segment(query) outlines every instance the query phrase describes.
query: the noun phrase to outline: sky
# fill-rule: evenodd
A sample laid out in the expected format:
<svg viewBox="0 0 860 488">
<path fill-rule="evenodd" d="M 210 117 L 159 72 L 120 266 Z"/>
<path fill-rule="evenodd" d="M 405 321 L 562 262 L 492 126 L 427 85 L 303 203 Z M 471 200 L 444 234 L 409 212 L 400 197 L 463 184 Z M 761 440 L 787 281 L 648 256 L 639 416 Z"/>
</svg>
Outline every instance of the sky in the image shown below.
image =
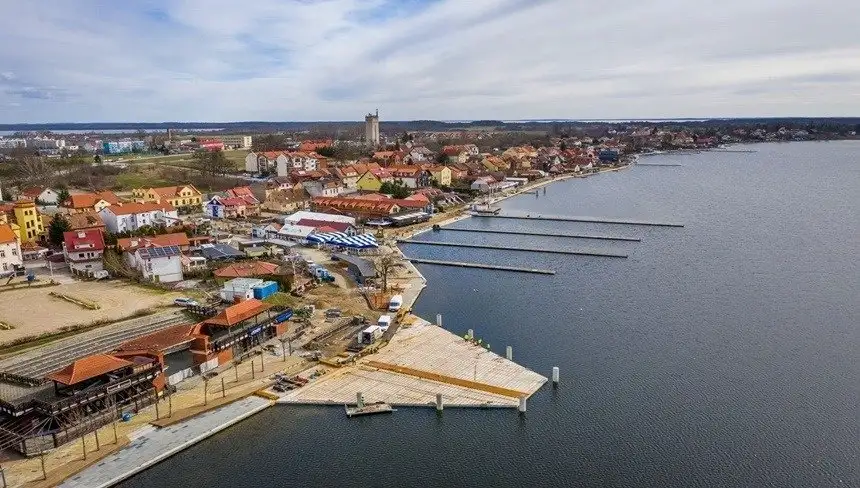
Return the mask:
<svg viewBox="0 0 860 488">
<path fill-rule="evenodd" d="M 784 116 L 860 116 L 860 0 L 168 0 L 4 0 L 0 26 L 0 123 L 94 122 L 363 120 L 363 115 L 378 108 L 382 120 L 678 118 Z"/>
</svg>

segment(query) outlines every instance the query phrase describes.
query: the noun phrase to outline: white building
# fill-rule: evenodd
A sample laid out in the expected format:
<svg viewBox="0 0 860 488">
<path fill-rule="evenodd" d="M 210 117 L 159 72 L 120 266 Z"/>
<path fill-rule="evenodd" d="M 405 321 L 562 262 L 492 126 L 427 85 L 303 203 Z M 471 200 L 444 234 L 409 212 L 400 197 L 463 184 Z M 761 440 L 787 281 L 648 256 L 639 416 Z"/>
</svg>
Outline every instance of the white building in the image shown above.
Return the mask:
<svg viewBox="0 0 860 488">
<path fill-rule="evenodd" d="M 231 147 L 235 149 L 249 149 L 252 145 L 252 136 L 244 135 L 223 135 L 216 138 L 221 140 L 225 147 Z"/>
<path fill-rule="evenodd" d="M 139 248 L 133 253 L 125 252 L 125 258 L 128 263 L 140 271 L 146 280 L 162 283 L 169 283 L 183 280 L 183 268 L 181 252 L 179 246 L 152 246 Z"/>
<path fill-rule="evenodd" d="M 72 272 L 78 274 L 91 275 L 96 272 L 103 270 L 103 255 L 105 247 L 102 231 L 98 229 L 91 229 L 79 231 L 70 231 L 64 233 L 63 251 L 64 257 Z"/>
<path fill-rule="evenodd" d="M 285 217 L 284 222 L 285 225 L 297 225 L 302 220 L 309 220 L 327 222 L 345 223 L 354 226 L 356 225 L 356 219 L 348 216 L 306 211 L 298 211 Z"/>
<path fill-rule="evenodd" d="M 20 247 L 20 242 L 18 237 L 9 225 L 5 224 L 0 225 L 0 272 L 5 273 L 10 272 L 23 265 L 22 254 Z"/>
<path fill-rule="evenodd" d="M 0 149 L 4 149 L 27 148 L 27 141 L 22 138 L 0 138 Z"/>
<path fill-rule="evenodd" d="M 105 224 L 105 228 L 112 233 L 118 233 L 128 231 L 135 231 L 144 226 L 163 225 L 170 227 L 180 222 L 176 208 L 168 204 L 146 203 L 125 203 L 121 205 L 112 205 L 99 211 L 99 215 Z"/>
<path fill-rule="evenodd" d="M 222 290 L 220 292 L 220 296 L 224 302 L 235 302 L 237 299 L 242 300 L 249 300 L 254 298 L 253 293 L 253 288 L 263 284 L 265 280 L 254 278 L 235 278 L 224 283 Z"/>
<path fill-rule="evenodd" d="M 277 176 L 288 176 L 291 171 L 301 170 L 308 171 L 315 171 L 318 167 L 318 160 L 312 154 L 301 152 L 293 152 L 291 153 L 285 153 L 283 159 L 279 158 L 277 160 Z"/>
<path fill-rule="evenodd" d="M 26 143 L 28 148 L 43 149 L 60 149 L 65 147 L 65 140 L 61 139 L 53 139 L 45 137 L 36 137 L 27 139 Z"/>
</svg>

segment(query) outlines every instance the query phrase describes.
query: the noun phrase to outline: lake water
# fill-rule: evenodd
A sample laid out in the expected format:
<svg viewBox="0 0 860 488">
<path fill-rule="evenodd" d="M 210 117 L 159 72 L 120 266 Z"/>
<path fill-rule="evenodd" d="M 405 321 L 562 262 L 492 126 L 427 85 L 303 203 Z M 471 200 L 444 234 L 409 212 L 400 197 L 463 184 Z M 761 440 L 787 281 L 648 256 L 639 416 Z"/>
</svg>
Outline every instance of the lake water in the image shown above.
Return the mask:
<svg viewBox="0 0 860 488">
<path fill-rule="evenodd" d="M 124 487 L 179 486 L 443 486 L 510 487 L 574 486 L 809 487 L 860 486 L 860 267 L 860 144 L 853 142 L 754 145 L 755 152 L 649 156 L 642 162 L 679 163 L 680 167 L 645 167 L 552 184 L 545 195 L 523 195 L 503 202 L 505 212 L 613 217 L 685 223 L 682 229 L 470 218 L 457 227 L 640 236 L 640 244 L 447 232 L 421 235 L 425 239 L 565 249 L 624 250 L 631 258 L 617 259 L 408 245 L 407 255 L 554 269 L 557 275 L 546 276 L 422 266 L 429 283 L 415 310 L 429 320 L 441 311 L 446 327 L 460 334 L 470 327 L 502 354 L 506 345 L 513 346 L 515 360 L 548 376 L 553 366 L 561 367 L 561 387 L 546 386 L 530 400 L 526 417 L 513 411 L 402 409 L 393 415 L 347 420 L 341 408 L 277 407 L 266 411 L 126 481 Z"/>
</svg>

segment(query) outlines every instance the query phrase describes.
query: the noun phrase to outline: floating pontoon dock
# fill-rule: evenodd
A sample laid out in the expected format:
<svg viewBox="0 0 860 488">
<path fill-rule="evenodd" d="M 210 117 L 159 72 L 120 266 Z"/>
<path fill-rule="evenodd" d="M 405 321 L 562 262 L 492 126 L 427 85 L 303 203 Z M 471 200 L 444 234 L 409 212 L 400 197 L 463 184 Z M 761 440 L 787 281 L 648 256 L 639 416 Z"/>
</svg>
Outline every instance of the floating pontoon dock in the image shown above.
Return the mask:
<svg viewBox="0 0 860 488">
<path fill-rule="evenodd" d="M 492 265 L 486 264 L 448 261 L 424 259 L 412 258 L 405 258 L 413 263 L 436 265 L 444 266 L 468 268 L 505 271 L 549 275 L 553 275 L 557 273 L 552 270 L 548 270 L 507 266 Z"/>
<path fill-rule="evenodd" d="M 481 229 L 451 228 L 440 227 L 438 231 L 457 232 L 480 233 L 493 234 L 516 235 L 546 237 L 574 238 L 594 240 L 620 241 L 635 242 L 641 242 L 641 238 L 584 234 L 564 234 L 554 233 L 532 232 L 510 231 L 499 230 Z"/>
<path fill-rule="evenodd" d="M 544 216 L 531 216 L 503 215 L 474 215 L 475 217 L 486 218 L 516 219 L 525 220 L 540 220 L 551 221 L 574 222 L 596 223 L 607 224 L 620 224 L 646 226 L 669 227 L 684 227 L 684 224 L 676 223 L 653 222 L 649 221 L 629 220 L 601 218 L 587 217 L 566 217 Z"/>
<path fill-rule="evenodd" d="M 398 243 L 450 247 L 456 247 L 495 250 L 517 251 L 526 252 L 588 256 L 621 258 L 628 258 L 628 254 L 619 253 L 592 251 L 578 251 L 556 250 L 550 250 L 538 248 L 527 248 L 487 245 L 456 243 L 432 241 L 408 240 L 399 240 Z"/>
</svg>

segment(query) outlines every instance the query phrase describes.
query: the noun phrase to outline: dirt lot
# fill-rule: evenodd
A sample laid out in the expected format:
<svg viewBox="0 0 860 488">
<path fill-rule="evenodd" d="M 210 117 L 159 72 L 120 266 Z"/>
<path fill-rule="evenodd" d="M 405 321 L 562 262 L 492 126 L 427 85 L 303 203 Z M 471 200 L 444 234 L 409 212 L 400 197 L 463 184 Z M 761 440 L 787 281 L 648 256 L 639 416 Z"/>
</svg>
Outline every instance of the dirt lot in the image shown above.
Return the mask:
<svg viewBox="0 0 860 488">
<path fill-rule="evenodd" d="M 116 320 L 128 316 L 137 311 L 163 305 L 170 305 L 179 294 L 162 292 L 139 287 L 118 281 L 109 282 L 79 282 L 46 288 L 17 290 L 0 293 L 0 320 L 15 327 L 11 330 L 0 330 L 0 344 L 22 337 L 38 335 L 56 330 L 64 326 L 86 324 L 99 320 Z M 89 310 L 61 299 L 49 296 L 50 292 L 61 293 L 96 303 L 102 308 L 96 310 Z"/>
</svg>

